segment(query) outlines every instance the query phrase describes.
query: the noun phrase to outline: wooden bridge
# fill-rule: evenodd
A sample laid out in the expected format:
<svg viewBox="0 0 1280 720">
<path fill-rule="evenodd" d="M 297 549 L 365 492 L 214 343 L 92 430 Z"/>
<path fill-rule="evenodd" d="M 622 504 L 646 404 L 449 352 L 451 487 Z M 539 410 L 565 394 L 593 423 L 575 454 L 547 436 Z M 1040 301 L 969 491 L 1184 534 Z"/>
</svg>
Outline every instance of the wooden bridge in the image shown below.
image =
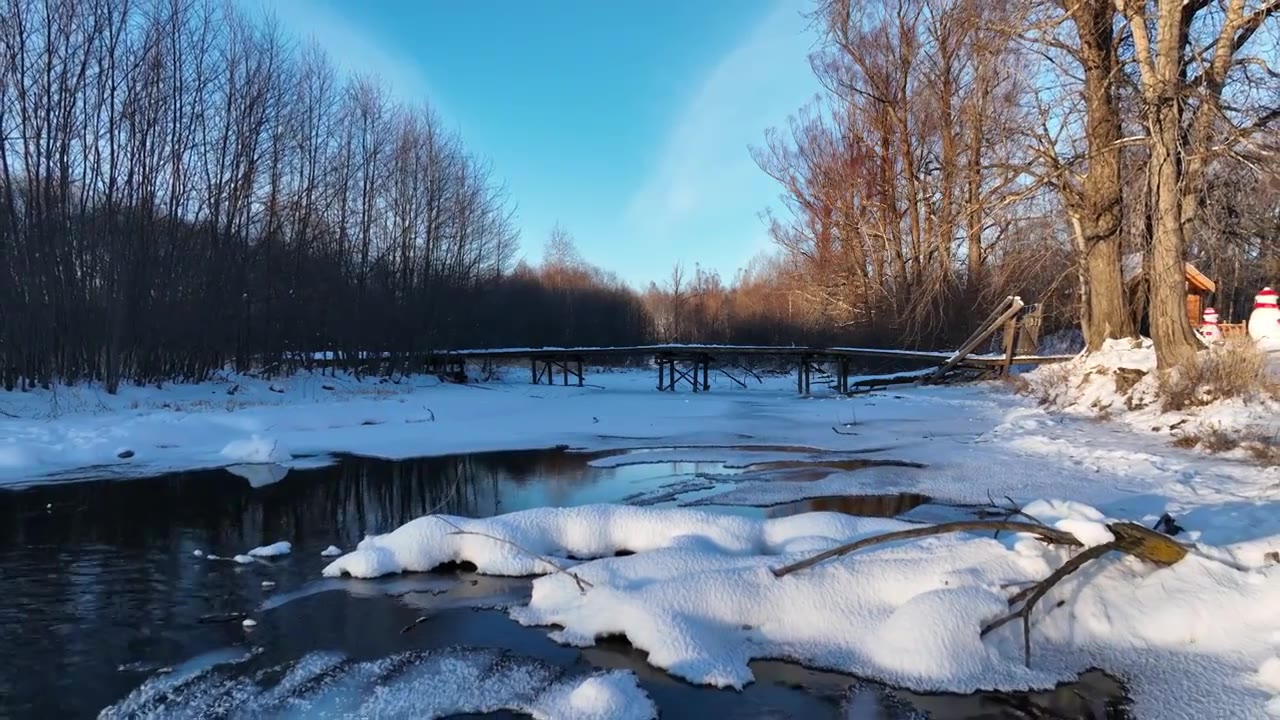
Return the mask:
<svg viewBox="0 0 1280 720">
<path fill-rule="evenodd" d="M 750 357 L 785 361 L 797 368 L 797 393 L 809 395 L 814 375 L 825 378 L 837 392 L 844 393 L 904 382 L 939 382 L 962 374 L 981 377 L 1007 375 L 1012 365 L 1036 365 L 1069 360 L 1073 355 L 1017 354 L 1018 336 L 1030 326 L 1026 318 L 1018 319 L 1025 307 L 1019 297 L 1008 297 L 957 351 L 927 351 L 850 347 L 776 346 L 698 344 L 668 344 L 615 347 L 509 348 L 455 350 L 431 353 L 427 366 L 440 373 L 465 374 L 466 363 L 528 360 L 533 384 L 555 384 L 557 374 L 562 384 L 584 385 L 584 368 L 587 364 L 652 358 L 657 368 L 657 390 L 674 391 L 684 385 L 697 392 L 710 391 L 709 376 L 714 369 L 745 388 L 744 377 L 752 372 L 734 361 Z M 869 359 L 919 365 L 923 371 L 852 380 L 853 371 Z M 1001 354 L 973 354 L 976 349 L 1002 327 L 1004 332 Z M 742 378 L 730 372 L 734 367 L 745 375 Z"/>
</svg>

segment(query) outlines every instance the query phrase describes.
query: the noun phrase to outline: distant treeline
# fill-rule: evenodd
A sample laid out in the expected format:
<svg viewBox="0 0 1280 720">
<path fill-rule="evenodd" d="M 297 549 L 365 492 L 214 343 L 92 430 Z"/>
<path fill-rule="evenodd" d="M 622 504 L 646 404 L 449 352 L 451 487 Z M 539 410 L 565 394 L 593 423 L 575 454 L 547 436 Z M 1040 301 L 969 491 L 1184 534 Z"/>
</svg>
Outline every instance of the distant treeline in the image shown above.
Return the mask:
<svg viewBox="0 0 1280 720">
<path fill-rule="evenodd" d="M 284 36 L 275 25 L 244 17 L 226 3 L 202 0 L 7 0 L 0 15 L 0 373 L 6 387 L 95 378 L 112 390 L 123 380 L 199 379 L 222 367 L 276 366 L 320 350 L 346 356 L 373 349 L 412 353 L 434 348 L 505 341 L 532 343 L 565 326 L 556 322 L 567 301 L 592 306 L 601 317 L 584 319 L 600 339 L 648 337 L 643 320 L 617 322 L 617 316 L 636 313 L 637 301 L 613 289 L 548 290 L 534 274 L 510 274 L 517 238 L 505 189 L 428 108 L 401 104 L 369 78 L 341 79 L 322 51 Z"/>
<path fill-rule="evenodd" d="M 123 381 L 200 380 L 223 368 L 289 371 L 324 351 L 354 370 L 362 353 L 390 354 L 374 372 L 410 370 L 426 350 L 479 346 L 606 345 L 665 341 L 943 345 L 962 335 L 994 294 L 1026 285 L 1050 286 L 1064 261 L 1046 262 L 1042 248 L 1020 265 L 1015 281 L 983 283 L 982 292 L 938 294 L 927 283 L 904 284 L 900 292 L 855 303 L 849 280 L 830 276 L 790 248 L 780 258 L 761 260 L 726 284 L 714 273 L 676 268 L 669 278 L 641 293 L 580 259 L 568 234 L 556 228 L 540 266 L 515 265 L 518 238 L 513 203 L 487 163 L 472 154 L 429 108 L 397 101 L 375 80 L 340 75 L 322 51 L 216 0 L 0 0 L 0 384 L 9 389 L 83 380 L 101 381 L 112 393 Z M 941 322 L 900 322 L 891 312 L 940 318 Z"/>
<path fill-rule="evenodd" d="M 558 239 L 562 252 L 539 267 L 513 266 L 517 243 L 512 204 L 486 163 L 476 158 L 428 107 L 402 104 L 370 78 L 342 78 L 321 50 L 286 36 L 274 24 L 243 16 L 228 4 L 209 0 L 5 0 L 0 19 L 0 382 L 7 389 L 95 379 L 112 391 L 123 381 L 199 380 L 222 368 L 288 370 L 325 351 L 354 369 L 365 352 L 392 353 L 379 370 L 411 369 L 411 361 L 430 349 L 508 345 L 633 344 L 655 339 L 651 308 L 621 281 L 578 260 L 566 235 Z"/>
</svg>

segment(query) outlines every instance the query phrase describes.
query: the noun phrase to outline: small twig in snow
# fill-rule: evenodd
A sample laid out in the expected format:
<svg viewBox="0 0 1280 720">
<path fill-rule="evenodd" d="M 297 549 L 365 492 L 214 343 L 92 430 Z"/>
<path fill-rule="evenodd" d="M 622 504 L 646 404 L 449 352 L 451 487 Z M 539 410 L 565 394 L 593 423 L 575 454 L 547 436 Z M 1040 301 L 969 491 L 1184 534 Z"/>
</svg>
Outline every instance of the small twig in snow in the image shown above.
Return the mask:
<svg viewBox="0 0 1280 720">
<path fill-rule="evenodd" d="M 1018 516 L 1025 518 L 1039 525 L 1048 526 L 1037 518 L 1026 513 L 1023 510 L 1012 498 L 1007 495 L 1003 498 L 1009 503 L 1008 507 L 997 505 L 989 490 L 988 493 L 989 506 L 1006 512 L 1003 520 L 1008 521 Z M 1000 532 L 998 528 L 994 533 L 993 537 L 998 539 Z"/>
<path fill-rule="evenodd" d="M 551 574 L 563 573 L 571 577 L 577 585 L 581 593 L 585 593 L 589 589 L 595 586 L 566 568 L 561 566 L 549 558 L 534 552 L 510 540 L 485 533 L 465 530 L 441 516 L 434 516 L 438 519 L 456 530 L 450 535 L 471 535 L 483 537 L 509 545 L 551 566 L 556 571 Z"/>
<path fill-rule="evenodd" d="M 1013 620 L 1021 618 L 1023 627 L 1024 653 L 1024 664 L 1030 668 L 1030 618 L 1035 605 L 1057 584 L 1092 560 L 1099 558 L 1112 550 L 1122 549 L 1118 542 L 1113 541 L 1088 548 L 1070 559 L 1047 578 L 1017 593 L 1009 601 L 1010 607 L 1022 601 L 1022 607 L 987 624 L 980 632 L 980 638 L 984 636 Z"/>
</svg>

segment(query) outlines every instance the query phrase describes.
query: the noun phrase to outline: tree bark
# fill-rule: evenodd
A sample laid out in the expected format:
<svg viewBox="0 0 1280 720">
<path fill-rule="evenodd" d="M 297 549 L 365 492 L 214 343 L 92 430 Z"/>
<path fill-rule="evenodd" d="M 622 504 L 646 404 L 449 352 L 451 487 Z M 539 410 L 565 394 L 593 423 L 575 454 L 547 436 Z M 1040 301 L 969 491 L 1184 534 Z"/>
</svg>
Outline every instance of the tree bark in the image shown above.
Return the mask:
<svg viewBox="0 0 1280 720">
<path fill-rule="evenodd" d="M 1160 0 L 1151 10 L 1142 2 L 1118 0 L 1132 35 L 1140 78 L 1144 120 L 1148 133 L 1147 187 L 1149 204 L 1151 241 L 1150 258 L 1147 269 L 1151 300 L 1148 313 L 1159 368 L 1166 369 L 1188 362 L 1201 346 L 1192 330 L 1185 310 L 1186 282 L 1184 266 L 1185 241 L 1182 211 L 1183 150 L 1180 146 L 1183 103 L 1180 94 L 1183 85 L 1184 51 L 1190 17 L 1179 0 Z M 1151 38 L 1148 12 L 1155 12 L 1155 38 Z"/>
<path fill-rule="evenodd" d="M 1106 340 L 1133 336 L 1136 332 L 1126 297 L 1122 268 L 1120 159 L 1119 154 L 1120 117 L 1114 90 L 1116 67 L 1112 20 L 1115 12 L 1107 0 L 1083 0 L 1077 3 L 1064 3 L 1064 9 L 1074 16 L 1080 43 L 1080 58 L 1084 73 L 1088 170 L 1081 183 L 1078 228 L 1088 288 L 1083 318 L 1087 323 L 1083 330 L 1090 350 L 1098 350 Z"/>
<path fill-rule="evenodd" d="M 1200 345 L 1193 332 L 1185 309 L 1186 283 L 1184 252 L 1185 241 L 1181 216 L 1180 189 L 1177 150 L 1179 131 L 1179 114 L 1175 99 L 1165 97 L 1156 107 L 1149 109 L 1149 119 L 1151 154 L 1148 166 L 1148 190 L 1152 203 L 1150 264 L 1147 270 L 1150 293 L 1149 315 L 1151 336 L 1155 346 L 1158 366 L 1163 369 L 1181 365 L 1193 357 Z"/>
</svg>

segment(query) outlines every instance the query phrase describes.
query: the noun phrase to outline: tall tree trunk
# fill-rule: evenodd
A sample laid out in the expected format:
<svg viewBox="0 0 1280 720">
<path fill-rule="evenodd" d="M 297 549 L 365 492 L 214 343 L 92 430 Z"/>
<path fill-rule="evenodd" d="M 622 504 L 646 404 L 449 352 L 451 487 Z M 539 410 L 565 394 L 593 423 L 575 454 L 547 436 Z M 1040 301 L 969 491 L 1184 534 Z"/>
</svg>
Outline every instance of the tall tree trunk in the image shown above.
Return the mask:
<svg viewBox="0 0 1280 720">
<path fill-rule="evenodd" d="M 1147 170 L 1148 211 L 1150 215 L 1151 243 L 1148 273 L 1151 300 L 1148 313 L 1159 368 L 1171 368 L 1189 361 L 1201 347 L 1192 330 L 1186 313 L 1185 244 L 1182 205 L 1183 158 L 1185 150 L 1181 147 L 1183 110 L 1184 54 L 1192 15 L 1179 0 L 1160 0 L 1150 8 L 1144 3 L 1128 0 L 1121 5 L 1132 36 L 1141 82 L 1143 116 L 1148 133 L 1149 156 Z M 1149 11 L 1155 12 L 1154 27 L 1149 22 Z"/>
<path fill-rule="evenodd" d="M 1179 138 L 1179 116 L 1177 101 L 1167 97 L 1149 111 L 1150 144 L 1151 152 L 1147 171 L 1149 196 L 1153 204 L 1151 211 L 1151 253 L 1148 271 L 1150 294 L 1149 314 L 1151 335 L 1155 344 L 1158 365 L 1162 368 L 1174 367 L 1189 360 L 1201 346 L 1193 332 L 1185 309 L 1186 279 L 1184 264 L 1184 239 L 1180 198 L 1180 176 L 1176 151 Z"/>
<path fill-rule="evenodd" d="M 1130 337 L 1135 331 L 1126 296 L 1121 261 L 1121 193 L 1119 151 L 1120 118 L 1113 87 L 1116 68 L 1112 21 L 1114 10 L 1108 0 L 1084 0 L 1078 4 L 1064 3 L 1064 8 L 1073 14 L 1079 35 L 1086 108 L 1086 137 L 1089 161 L 1088 171 L 1081 183 L 1078 232 L 1088 285 L 1087 307 L 1081 316 L 1088 321 L 1083 330 L 1090 350 L 1098 350 L 1107 339 Z"/>
</svg>

